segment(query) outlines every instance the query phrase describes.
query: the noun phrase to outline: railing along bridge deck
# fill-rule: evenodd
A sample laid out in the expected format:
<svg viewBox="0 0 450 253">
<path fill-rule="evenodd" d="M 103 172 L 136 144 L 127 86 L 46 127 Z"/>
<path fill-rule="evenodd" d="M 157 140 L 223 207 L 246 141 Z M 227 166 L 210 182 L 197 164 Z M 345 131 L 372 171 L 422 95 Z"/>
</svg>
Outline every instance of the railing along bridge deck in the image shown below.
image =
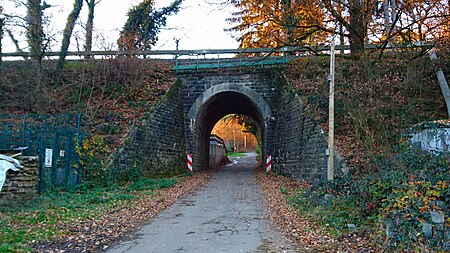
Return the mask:
<svg viewBox="0 0 450 253">
<path fill-rule="evenodd" d="M 262 48 L 215 49 L 181 50 L 144 50 L 124 51 L 120 50 L 114 51 L 93 51 L 89 52 L 83 51 L 72 51 L 67 53 L 68 59 L 83 59 L 88 58 L 95 59 L 99 57 L 107 57 L 111 58 L 120 57 L 131 57 L 157 59 L 171 61 L 174 65 L 174 70 L 179 71 L 186 70 L 215 69 L 235 67 L 247 67 L 286 64 L 289 60 L 309 55 L 326 55 L 330 50 L 331 46 L 303 46 L 300 47 Z M 423 51 L 433 47 L 433 44 L 425 43 L 415 45 L 395 46 L 395 47 L 372 44 L 365 45 L 365 49 L 373 51 L 396 50 L 400 51 L 411 50 L 419 50 Z M 19 57 L 24 58 L 30 58 L 30 53 L 26 52 L 14 53 L 1 53 L 0 57 L 9 59 Z M 42 58 L 49 59 L 54 59 L 59 56 L 60 52 L 45 52 Z M 349 45 L 336 46 L 336 50 L 343 50 L 346 54 L 350 49 Z"/>
</svg>

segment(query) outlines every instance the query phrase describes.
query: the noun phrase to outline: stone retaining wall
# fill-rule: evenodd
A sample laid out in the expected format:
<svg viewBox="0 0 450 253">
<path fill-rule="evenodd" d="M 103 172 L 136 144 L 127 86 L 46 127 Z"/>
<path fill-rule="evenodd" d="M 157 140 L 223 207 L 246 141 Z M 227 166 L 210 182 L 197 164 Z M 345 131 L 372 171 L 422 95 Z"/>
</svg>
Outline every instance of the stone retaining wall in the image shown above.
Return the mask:
<svg viewBox="0 0 450 253">
<path fill-rule="evenodd" d="M 141 166 L 144 175 L 156 177 L 178 174 L 185 170 L 186 154 L 183 124 L 184 122 L 180 85 L 177 82 L 154 109 L 146 115 L 141 123 L 128 136 L 122 149 L 118 151 L 117 156 L 114 160 L 113 165 L 118 167 L 119 171 L 125 171 L 136 166 Z"/>
<path fill-rule="evenodd" d="M 436 245 L 439 249 L 444 250 L 441 252 L 446 252 L 450 251 L 450 224 L 448 224 L 449 218 L 446 212 L 448 208 L 444 201 L 434 201 L 430 204 L 437 208 L 433 211 L 429 211 L 428 214 L 429 218 L 427 222 L 423 222 L 421 226 L 421 231 L 416 231 L 415 236 L 415 240 L 418 240 L 419 236 L 424 238 L 425 240 L 430 241 L 432 245 Z M 397 237 L 399 227 L 403 226 L 404 222 L 400 219 L 389 219 L 384 219 L 384 229 L 385 235 L 387 239 L 393 239 Z"/>
</svg>

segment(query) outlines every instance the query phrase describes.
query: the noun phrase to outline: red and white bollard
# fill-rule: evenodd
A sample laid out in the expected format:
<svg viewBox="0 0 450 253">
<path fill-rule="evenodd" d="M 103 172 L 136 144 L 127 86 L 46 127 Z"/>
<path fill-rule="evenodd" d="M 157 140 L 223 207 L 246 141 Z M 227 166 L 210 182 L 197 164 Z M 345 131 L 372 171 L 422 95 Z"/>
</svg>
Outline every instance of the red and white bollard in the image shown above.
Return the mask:
<svg viewBox="0 0 450 253">
<path fill-rule="evenodd" d="M 193 170 L 193 165 L 192 167 L 193 163 L 192 154 L 187 154 L 187 167 L 189 172 L 192 172 Z"/>
<path fill-rule="evenodd" d="M 272 171 L 272 160 L 271 155 L 266 155 L 266 172 L 268 173 Z"/>
</svg>

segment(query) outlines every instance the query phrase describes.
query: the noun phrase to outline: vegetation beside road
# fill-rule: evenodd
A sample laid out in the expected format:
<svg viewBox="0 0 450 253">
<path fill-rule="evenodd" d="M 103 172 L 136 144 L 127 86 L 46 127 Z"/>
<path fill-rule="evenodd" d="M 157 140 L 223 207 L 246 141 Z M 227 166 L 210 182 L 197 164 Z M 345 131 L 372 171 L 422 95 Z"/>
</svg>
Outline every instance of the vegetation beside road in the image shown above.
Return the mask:
<svg viewBox="0 0 450 253">
<path fill-rule="evenodd" d="M 281 190 L 290 204 L 296 207 L 301 216 L 309 217 L 339 240 L 343 240 L 347 243 L 361 236 L 363 241 L 371 241 L 370 245 L 378 245 L 380 251 L 409 252 L 445 252 L 443 239 L 436 236 L 429 238 L 424 235 L 422 228 L 424 223 L 432 224 L 430 211 L 435 211 L 447 217 L 443 228 L 449 230 L 450 222 L 449 218 L 450 194 L 449 186 L 450 178 L 448 172 L 450 158 L 448 153 L 436 155 L 412 148 L 408 142 L 407 130 L 422 122 L 447 118 L 445 104 L 434 73 L 435 66 L 425 57 L 413 57 L 406 55 L 378 58 L 373 55 L 369 55 L 359 61 L 339 56 L 336 63 L 336 102 L 335 144 L 350 168 L 350 174 L 344 177 L 338 177 L 331 183 L 323 182 L 304 189 Z M 328 114 L 328 87 L 324 79 L 328 73 L 329 57 L 301 59 L 291 63 L 285 74 L 293 88 L 302 98 L 306 105 L 307 111 L 320 122 L 326 133 Z M 448 63 L 442 65 L 447 76 L 450 72 Z M 433 231 L 433 235 L 441 233 Z"/>
<path fill-rule="evenodd" d="M 179 197 L 201 186 L 209 180 L 209 176 L 205 171 L 188 177 L 184 176 L 172 178 L 153 179 L 143 178 L 128 182 L 119 186 L 101 187 L 86 189 L 82 186 L 71 192 L 52 192 L 27 199 L 2 200 L 0 207 L 0 252 L 19 252 L 63 250 L 68 251 L 91 251 L 105 249 L 112 243 L 174 203 Z"/>
<path fill-rule="evenodd" d="M 229 157 L 242 157 L 246 156 L 246 153 L 238 153 L 228 152 L 227 155 Z"/>
</svg>

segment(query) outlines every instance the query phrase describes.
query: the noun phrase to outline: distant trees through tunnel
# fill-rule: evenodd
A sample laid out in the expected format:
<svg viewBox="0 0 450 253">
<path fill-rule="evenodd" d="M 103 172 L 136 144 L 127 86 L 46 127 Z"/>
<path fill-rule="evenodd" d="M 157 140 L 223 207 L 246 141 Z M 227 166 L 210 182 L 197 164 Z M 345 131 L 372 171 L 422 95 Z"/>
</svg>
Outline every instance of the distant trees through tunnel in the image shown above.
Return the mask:
<svg viewBox="0 0 450 253">
<path fill-rule="evenodd" d="M 220 119 L 215 125 L 211 133 L 219 136 L 223 139 L 226 146 L 228 152 L 246 153 L 247 152 L 260 152 L 260 148 L 259 146 L 261 138 L 261 134 L 255 122 L 251 118 L 244 115 L 236 114 L 229 114 Z"/>
</svg>

